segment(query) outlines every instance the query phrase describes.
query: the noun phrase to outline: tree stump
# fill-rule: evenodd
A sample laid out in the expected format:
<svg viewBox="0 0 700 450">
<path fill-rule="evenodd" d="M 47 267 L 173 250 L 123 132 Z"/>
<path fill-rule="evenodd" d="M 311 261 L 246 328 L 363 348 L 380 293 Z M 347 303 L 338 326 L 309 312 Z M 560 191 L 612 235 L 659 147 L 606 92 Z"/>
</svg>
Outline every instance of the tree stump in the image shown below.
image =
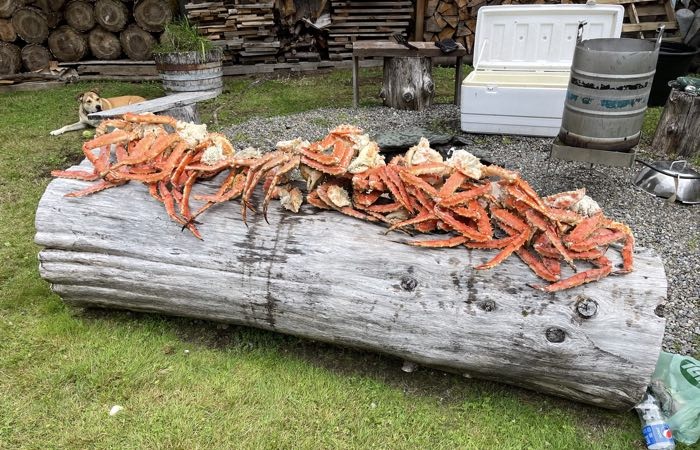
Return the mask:
<svg viewBox="0 0 700 450">
<path fill-rule="evenodd" d="M 149 32 L 162 32 L 166 24 L 172 20 L 172 9 L 168 0 L 142 0 L 135 6 L 133 14 L 136 23 L 143 29 Z"/>
<path fill-rule="evenodd" d="M 78 61 L 83 58 L 87 51 L 87 44 L 83 35 L 79 33 L 71 27 L 67 25 L 63 25 L 51 33 L 48 40 L 49 48 L 51 52 L 59 61 L 66 62 Z"/>
<path fill-rule="evenodd" d="M 49 33 L 49 29 L 46 17 L 41 11 L 35 8 L 25 7 L 17 10 L 12 17 L 12 24 L 18 36 L 27 43 L 33 43 L 40 44 L 45 42 Z"/>
<path fill-rule="evenodd" d="M 7 19 L 0 19 L 0 41 L 11 43 L 17 39 L 17 35 L 12 24 L 11 20 Z"/>
<path fill-rule="evenodd" d="M 128 20 L 129 12 L 125 5 L 121 2 L 116 0 L 97 0 L 94 7 L 94 12 L 97 23 L 107 30 L 113 32 L 120 32 L 126 27 Z"/>
<path fill-rule="evenodd" d="M 120 43 L 125 54 L 132 60 L 148 60 L 152 59 L 152 50 L 155 44 L 155 38 L 149 33 L 140 28 L 135 24 L 130 24 L 125 30 L 120 33 Z"/>
<path fill-rule="evenodd" d="M 674 88 L 670 94 L 657 127 L 652 144 L 652 148 L 673 158 L 678 157 L 690 158 L 700 156 L 700 96 L 691 95 Z"/>
<path fill-rule="evenodd" d="M 386 57 L 384 59 L 383 86 L 379 96 L 384 100 L 384 105 L 397 109 L 421 111 L 431 106 L 435 93 L 435 88 L 432 76 L 432 59 L 425 57 Z"/>
<path fill-rule="evenodd" d="M 91 31 L 88 36 L 88 44 L 93 55 L 100 60 L 113 60 L 118 59 L 122 52 L 120 41 L 118 36 L 98 26 Z"/>
<path fill-rule="evenodd" d="M 0 42 L 0 75 L 10 75 L 18 73 L 21 68 L 21 55 L 20 48 L 16 45 L 4 42 Z"/>
<path fill-rule="evenodd" d="M 64 17 L 68 25 L 72 27 L 79 32 L 86 32 L 92 29 L 95 25 L 95 18 L 93 5 L 89 2 L 85 0 L 72 0 L 66 7 L 64 11 Z"/>
<path fill-rule="evenodd" d="M 642 398 L 659 355 L 665 320 L 656 314 L 658 305 L 666 300 L 667 288 L 662 259 L 648 250 L 635 250 L 635 271 L 625 276 L 611 277 L 563 292 L 546 294 L 527 286 L 538 281 L 526 265 L 513 256 L 492 270 L 478 271 L 473 267 L 492 258 L 495 252 L 460 249 L 418 249 L 398 242 L 400 235 L 384 235 L 386 228 L 306 206 L 297 214 L 288 213 L 275 204 L 269 211 L 269 225 L 260 214 L 249 214 L 248 228 L 241 222 L 239 202 L 220 204 L 199 218 L 203 241 L 196 239 L 168 218 L 161 204 L 151 199 L 145 185 L 132 183 L 83 198 L 65 198 L 66 193 L 87 187 L 88 183 L 61 178 L 51 182 L 38 205 L 35 242 L 45 248 L 39 254 L 40 274 L 67 304 L 82 307 L 106 307 L 197 318 L 256 327 L 341 345 L 371 350 L 456 373 L 500 381 L 609 408 L 629 409 Z M 223 177 L 195 185 L 192 195 L 214 193 Z M 618 263 L 617 253 L 611 249 L 607 255 Z M 89 163 L 83 162 L 81 170 L 90 170 Z M 193 200 L 193 209 L 202 204 Z"/>
<path fill-rule="evenodd" d="M 22 63 L 25 69 L 30 72 L 37 71 L 48 68 L 51 60 L 51 54 L 47 48 L 38 44 L 30 44 L 23 47 L 21 51 L 21 55 Z"/>
</svg>

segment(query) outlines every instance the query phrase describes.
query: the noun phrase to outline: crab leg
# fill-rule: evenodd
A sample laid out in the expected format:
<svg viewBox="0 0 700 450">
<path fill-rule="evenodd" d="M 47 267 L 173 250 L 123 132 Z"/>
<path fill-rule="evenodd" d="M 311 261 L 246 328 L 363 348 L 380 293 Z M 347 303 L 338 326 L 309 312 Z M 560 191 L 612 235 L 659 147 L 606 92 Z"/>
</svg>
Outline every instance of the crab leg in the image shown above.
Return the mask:
<svg viewBox="0 0 700 450">
<path fill-rule="evenodd" d="M 419 247 L 434 248 L 443 248 L 456 247 L 460 245 L 465 244 L 468 240 L 468 238 L 464 236 L 456 236 L 451 238 L 446 239 L 432 240 L 416 241 L 406 242 L 410 245 Z"/>
<path fill-rule="evenodd" d="M 409 197 L 404 184 L 399 174 L 399 169 L 395 166 L 388 165 L 390 166 L 384 166 L 383 172 L 391 183 L 397 189 L 399 196 L 397 199 L 409 213 L 414 213 L 415 211 Z M 385 179 L 385 184 L 389 185 Z M 391 194 L 396 194 L 393 190 Z"/>
<path fill-rule="evenodd" d="M 281 177 L 282 177 L 294 169 L 299 166 L 300 160 L 300 156 L 293 156 L 290 160 L 279 167 L 270 182 L 270 186 L 267 190 L 264 198 L 263 205 L 263 216 L 267 223 L 267 212 L 268 206 L 271 201 L 277 185 Z"/>
<path fill-rule="evenodd" d="M 406 183 L 420 191 L 424 192 L 428 195 L 433 199 L 439 198 L 439 194 L 438 190 L 428 183 L 419 177 L 405 170 L 400 170 L 399 173 L 400 178 Z M 381 177 L 381 171 L 380 174 Z"/>
<path fill-rule="evenodd" d="M 342 213 L 352 217 L 373 222 L 381 220 L 374 215 L 365 214 L 349 206 L 339 207 L 335 206 L 327 194 L 328 185 L 323 183 L 316 191 L 320 199 L 330 207 Z"/>
<path fill-rule="evenodd" d="M 569 247 L 575 243 L 581 242 L 589 237 L 601 224 L 602 219 L 603 217 L 601 212 L 584 219 L 566 236 L 562 240 L 565 246 Z"/>
<path fill-rule="evenodd" d="M 89 195 L 106 189 L 121 185 L 126 183 L 126 181 L 120 182 L 114 182 L 103 180 L 88 187 L 84 189 L 77 191 L 65 194 L 65 197 L 81 197 Z"/>
<path fill-rule="evenodd" d="M 534 254 L 522 246 L 516 252 L 520 259 L 528 265 L 532 269 L 535 274 L 546 281 L 555 282 L 559 280 L 559 277 L 550 271 L 546 265 Z"/>
<path fill-rule="evenodd" d="M 480 242 L 491 240 L 491 236 L 484 235 L 477 230 L 465 224 L 452 215 L 450 212 L 442 209 L 437 205 L 433 210 L 436 216 L 455 231 L 459 233 L 473 241 Z"/>
<path fill-rule="evenodd" d="M 499 264 L 509 257 L 512 253 L 520 249 L 529 238 L 531 234 L 531 230 L 527 230 L 520 234 L 497 254 L 494 258 L 489 261 L 485 263 L 475 267 L 475 269 L 479 270 L 483 270 L 492 268 Z"/>
<path fill-rule="evenodd" d="M 552 225 L 546 222 L 547 221 L 534 210 L 528 210 L 526 213 L 526 217 L 529 223 L 541 231 L 543 231 L 551 243 L 564 259 L 571 268 L 576 271 L 577 270 L 573 260 L 562 243 Z"/>
<path fill-rule="evenodd" d="M 438 203 L 442 206 L 448 207 L 460 205 L 468 202 L 473 199 L 480 197 L 491 191 L 491 187 L 490 183 L 486 183 L 471 190 L 458 193 L 443 199 Z"/>
<path fill-rule="evenodd" d="M 546 292 L 555 292 L 574 287 L 590 282 L 597 281 L 611 273 L 612 267 L 610 260 L 603 256 L 592 262 L 599 267 L 580 272 L 570 277 L 547 286 L 536 285 L 532 285 L 533 288 Z"/>
<path fill-rule="evenodd" d="M 54 177 L 62 178 L 73 179 L 84 181 L 97 181 L 100 177 L 99 173 L 93 170 L 92 172 L 80 170 L 53 170 L 50 174 Z"/>
<path fill-rule="evenodd" d="M 428 212 L 423 212 L 418 215 L 414 217 L 394 224 L 388 229 L 386 233 L 387 233 L 396 229 L 402 228 L 408 226 L 415 225 L 427 221 L 431 220 L 435 220 L 436 216 L 432 213 Z"/>
</svg>

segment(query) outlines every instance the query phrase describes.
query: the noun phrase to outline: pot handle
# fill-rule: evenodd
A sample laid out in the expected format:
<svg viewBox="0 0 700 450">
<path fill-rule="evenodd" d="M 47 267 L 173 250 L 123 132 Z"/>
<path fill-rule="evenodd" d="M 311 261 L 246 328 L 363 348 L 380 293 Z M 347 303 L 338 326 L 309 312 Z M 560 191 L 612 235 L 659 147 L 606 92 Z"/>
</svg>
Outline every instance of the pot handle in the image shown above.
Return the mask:
<svg viewBox="0 0 700 450">
<path fill-rule="evenodd" d="M 685 169 L 687 165 L 687 160 L 678 160 L 672 162 L 669 167 L 669 170 L 673 170 L 673 166 L 677 163 L 683 163 L 683 167 L 680 169 L 681 171 Z"/>
<path fill-rule="evenodd" d="M 581 21 L 579 21 L 577 32 L 577 44 L 582 42 L 582 41 L 584 26 L 587 25 L 587 21 L 583 20 Z"/>
<path fill-rule="evenodd" d="M 663 39 L 663 36 L 666 25 L 660 25 L 657 29 L 657 36 L 656 43 L 656 47 L 658 47 L 660 46 Z"/>
</svg>

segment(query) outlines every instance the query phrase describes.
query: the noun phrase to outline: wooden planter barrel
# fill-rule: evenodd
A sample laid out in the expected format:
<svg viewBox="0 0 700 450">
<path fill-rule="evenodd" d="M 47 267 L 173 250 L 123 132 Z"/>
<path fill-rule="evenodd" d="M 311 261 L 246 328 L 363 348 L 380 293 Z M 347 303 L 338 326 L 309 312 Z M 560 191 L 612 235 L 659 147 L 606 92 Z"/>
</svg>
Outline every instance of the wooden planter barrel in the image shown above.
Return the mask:
<svg viewBox="0 0 700 450">
<path fill-rule="evenodd" d="M 386 228 L 306 206 L 297 214 L 287 213 L 275 204 L 270 208 L 268 225 L 260 214 L 249 214 L 248 228 L 241 221 L 238 201 L 219 205 L 200 217 L 203 241 L 198 240 L 168 218 L 161 204 L 153 200 L 144 186 L 132 183 L 83 198 L 65 198 L 64 194 L 88 186 L 82 181 L 58 179 L 51 182 L 38 205 L 35 242 L 45 248 L 39 253 L 40 273 L 68 305 L 115 308 L 205 319 L 251 326 L 341 345 L 371 350 L 464 375 L 496 380 L 609 408 L 629 409 L 642 398 L 660 352 L 665 320 L 655 313 L 668 294 L 662 260 L 649 250 L 636 249 L 634 273 L 611 277 L 557 294 L 545 294 L 527 286 L 539 280 L 514 256 L 492 270 L 477 271 L 472 268 L 492 257 L 493 252 L 458 249 L 419 249 L 403 244 L 401 234 L 384 235 Z M 196 185 L 192 195 L 216 192 L 216 181 Z"/>
<path fill-rule="evenodd" d="M 153 56 L 165 90 L 169 93 L 200 91 L 221 91 L 223 87 L 223 72 L 221 60 L 223 50 L 216 48 L 206 52 L 179 52 L 155 54 Z"/>
</svg>

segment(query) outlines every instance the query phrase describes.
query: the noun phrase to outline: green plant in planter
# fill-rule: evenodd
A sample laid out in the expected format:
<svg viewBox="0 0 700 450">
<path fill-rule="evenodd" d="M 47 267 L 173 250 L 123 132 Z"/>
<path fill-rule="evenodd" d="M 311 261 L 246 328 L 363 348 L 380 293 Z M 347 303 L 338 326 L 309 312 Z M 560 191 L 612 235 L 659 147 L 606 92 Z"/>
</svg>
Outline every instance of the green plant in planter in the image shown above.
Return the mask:
<svg viewBox="0 0 700 450">
<path fill-rule="evenodd" d="M 160 39 L 160 43 L 155 46 L 153 50 L 153 54 L 162 54 L 178 52 L 201 52 L 203 56 L 214 48 L 211 41 L 200 34 L 197 28 L 185 18 L 180 20 L 171 22 L 165 26 L 164 32 Z"/>
</svg>

